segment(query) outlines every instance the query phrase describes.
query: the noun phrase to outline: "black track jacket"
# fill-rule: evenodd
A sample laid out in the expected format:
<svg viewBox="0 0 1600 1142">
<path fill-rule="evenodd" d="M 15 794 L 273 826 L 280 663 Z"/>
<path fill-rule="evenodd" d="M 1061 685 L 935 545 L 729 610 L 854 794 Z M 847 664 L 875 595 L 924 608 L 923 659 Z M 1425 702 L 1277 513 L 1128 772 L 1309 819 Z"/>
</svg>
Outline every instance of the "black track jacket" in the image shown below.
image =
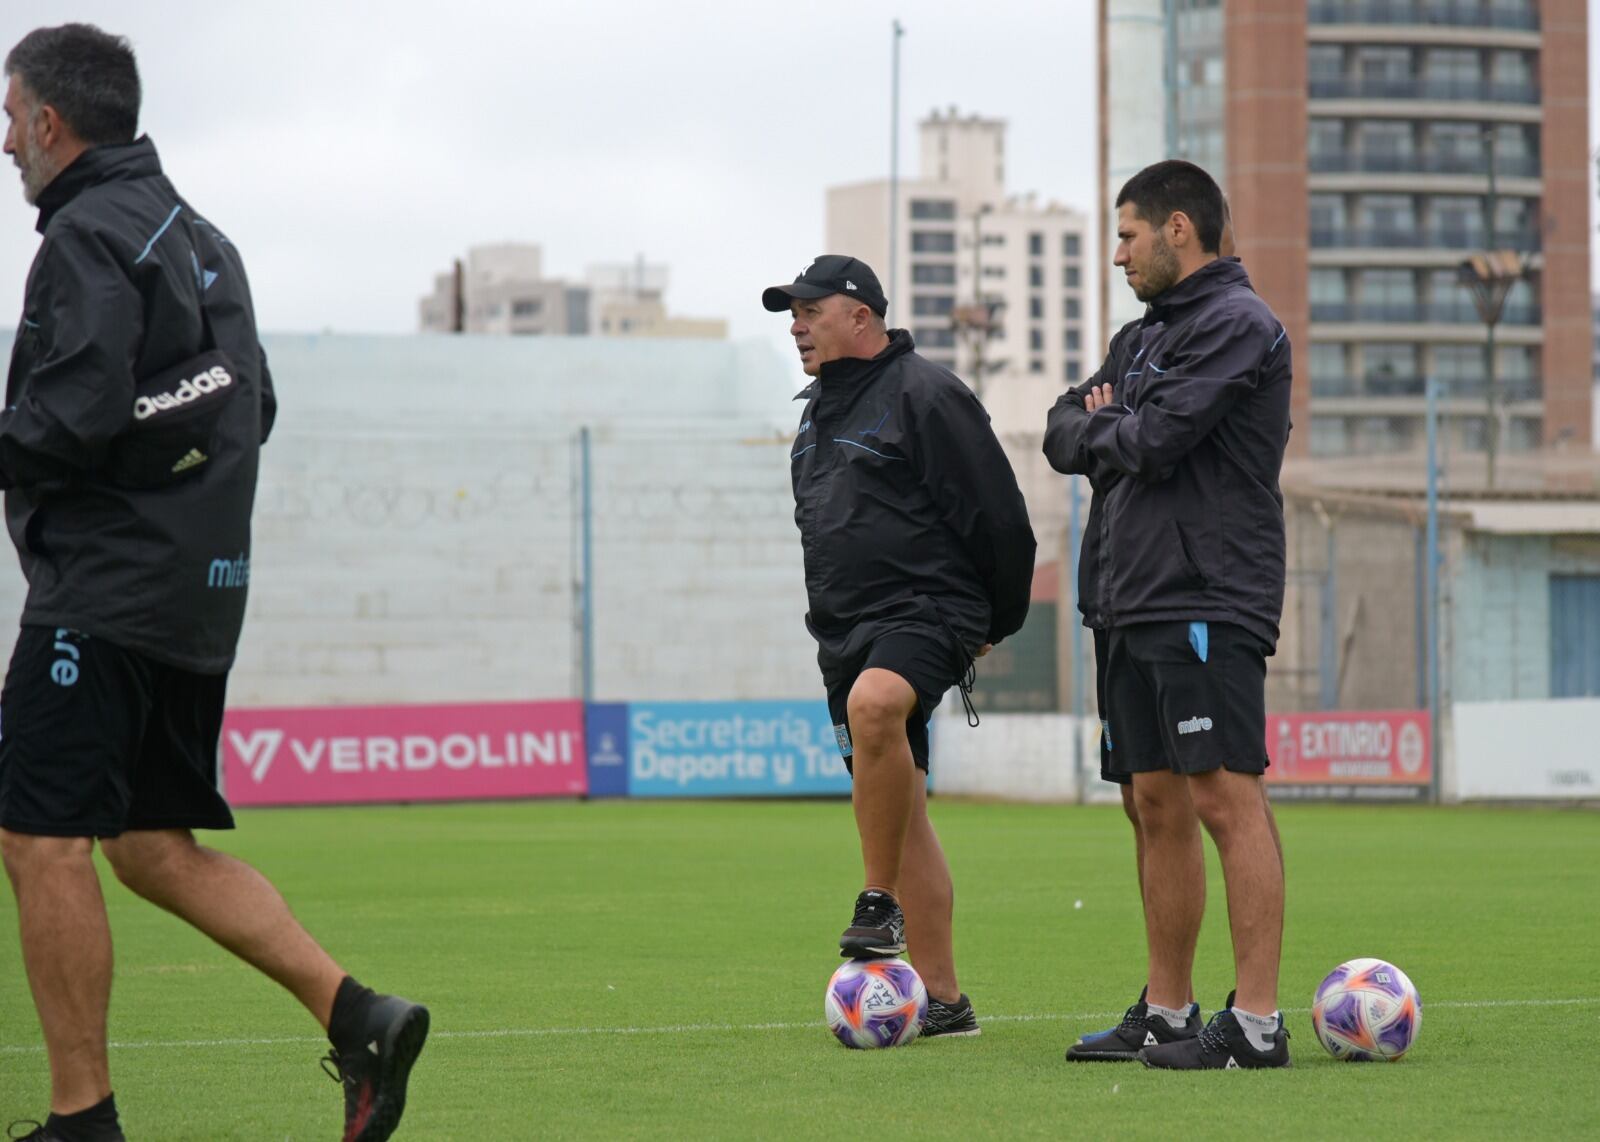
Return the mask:
<svg viewBox="0 0 1600 1142">
<path fill-rule="evenodd" d="M 1285 583 L 1285 532 L 1278 477 L 1289 434 L 1291 356 L 1284 328 L 1253 290 L 1242 264 L 1231 258 L 1211 262 L 1155 299 L 1143 320 L 1118 331 L 1105 364 L 1090 383 L 1113 382 L 1118 404 L 1090 415 L 1083 409 L 1083 388 L 1063 394 L 1050 413 L 1044 451 L 1055 469 L 1088 474 L 1097 490 L 1081 557 L 1080 604 L 1090 625 L 1106 627 L 1163 620 L 1205 620 L 1235 623 L 1276 647 Z"/>
<path fill-rule="evenodd" d="M 7 525 L 30 587 L 21 622 L 73 628 L 186 670 L 217 674 L 231 667 L 243 619 L 250 564 L 250 524 L 260 444 L 270 429 L 276 406 L 237 247 L 186 203 L 163 175 L 154 145 L 143 137 L 132 144 L 92 147 L 60 174 L 40 195 L 37 229 L 44 235 L 27 281 L 23 316 L 11 357 L 5 409 L 0 414 L 0 486 L 4 486 Z M 104 472 L 110 443 L 133 423 L 134 383 L 181 364 L 201 353 L 203 299 L 218 347 L 230 356 L 236 385 L 214 439 L 215 453 L 191 478 L 164 488 L 136 490 L 115 485 Z"/>
<path fill-rule="evenodd" d="M 820 376 L 796 397 L 806 401 L 792 452 L 792 479 L 810 606 L 807 624 L 819 643 L 819 660 L 849 661 L 876 637 L 900 626 L 935 625 L 951 630 L 969 653 L 1019 631 L 1027 615 L 1036 547 L 1023 497 L 980 401 L 955 375 L 915 354 L 909 332 L 893 329 L 889 346 L 874 359 L 842 359 L 823 364 Z"/>
</svg>

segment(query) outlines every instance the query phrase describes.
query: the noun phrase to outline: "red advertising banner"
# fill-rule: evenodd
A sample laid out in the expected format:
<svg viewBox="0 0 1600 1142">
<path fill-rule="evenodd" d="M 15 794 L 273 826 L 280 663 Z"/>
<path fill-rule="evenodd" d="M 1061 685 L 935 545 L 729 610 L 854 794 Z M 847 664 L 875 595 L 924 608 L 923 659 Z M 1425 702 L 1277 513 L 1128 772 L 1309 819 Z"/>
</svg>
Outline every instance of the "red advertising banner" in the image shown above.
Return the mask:
<svg viewBox="0 0 1600 1142">
<path fill-rule="evenodd" d="M 1266 774 L 1269 782 L 1279 786 L 1429 786 L 1431 779 L 1430 723 L 1427 711 L 1323 712 L 1267 716 L 1267 743 L 1271 766 Z"/>
<path fill-rule="evenodd" d="M 583 795 L 588 790 L 582 702 L 575 701 L 414 706 L 239 709 L 227 712 L 221 736 L 224 792 L 234 806 L 488 799 Z"/>
</svg>

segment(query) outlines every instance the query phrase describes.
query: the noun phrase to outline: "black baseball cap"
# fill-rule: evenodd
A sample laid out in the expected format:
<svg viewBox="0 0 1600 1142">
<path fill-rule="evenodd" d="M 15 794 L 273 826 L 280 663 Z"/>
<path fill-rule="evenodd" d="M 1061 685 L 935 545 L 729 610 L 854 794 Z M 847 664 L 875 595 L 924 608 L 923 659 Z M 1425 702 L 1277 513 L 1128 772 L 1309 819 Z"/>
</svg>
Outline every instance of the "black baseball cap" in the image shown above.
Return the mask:
<svg viewBox="0 0 1600 1142">
<path fill-rule="evenodd" d="M 844 294 L 867 305 L 881 317 L 887 312 L 887 302 L 877 277 L 869 266 L 858 259 L 842 255 L 820 255 L 803 270 L 791 284 L 772 286 L 763 291 L 763 307 L 772 312 L 788 311 L 792 299 L 815 299 L 837 294 Z"/>
</svg>

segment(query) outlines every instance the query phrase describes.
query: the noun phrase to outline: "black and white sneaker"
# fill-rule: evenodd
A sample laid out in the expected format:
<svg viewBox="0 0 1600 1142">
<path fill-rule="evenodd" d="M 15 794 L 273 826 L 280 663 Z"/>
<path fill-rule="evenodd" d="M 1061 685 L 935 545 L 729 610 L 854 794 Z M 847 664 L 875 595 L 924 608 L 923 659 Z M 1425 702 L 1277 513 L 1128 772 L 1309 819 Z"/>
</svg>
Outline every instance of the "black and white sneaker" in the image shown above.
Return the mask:
<svg viewBox="0 0 1600 1142">
<path fill-rule="evenodd" d="M 1068 1061 L 1133 1061 L 1143 1048 L 1197 1038 L 1203 1029 L 1197 1004 L 1190 1004 L 1185 1025 L 1175 1029 L 1163 1016 L 1148 1012 L 1145 987 L 1136 1003 L 1127 1010 L 1120 1024 L 1108 1030 L 1084 1036 L 1067 1049 L 1065 1056 Z"/>
<path fill-rule="evenodd" d="M 981 1030 L 969 998 L 963 992 L 954 1004 L 946 1004 L 932 997 L 928 997 L 927 1010 L 920 1034 L 920 1038 L 945 1037 L 968 1037 L 981 1035 Z"/>
<path fill-rule="evenodd" d="M 905 951 L 904 922 L 901 908 L 891 895 L 877 890 L 867 890 L 859 893 L 852 923 L 840 936 L 841 957 L 862 959 L 898 956 Z"/>
<path fill-rule="evenodd" d="M 343 1085 L 345 1097 L 345 1129 L 342 1142 L 383 1142 L 393 1134 L 404 1112 L 408 1075 L 422 1049 L 430 1026 L 428 1009 L 395 996 L 378 995 L 367 1008 L 359 1046 L 334 1047 L 322 1062 L 324 1071 Z"/>
<path fill-rule="evenodd" d="M 1281 1022 L 1269 1051 L 1261 1052 L 1252 1046 L 1232 1010 L 1235 996 L 1231 991 L 1224 1007 L 1216 1013 L 1197 1037 L 1142 1049 L 1136 1057 L 1147 1067 L 1166 1069 L 1258 1069 L 1292 1067 L 1288 1047 L 1289 1034 Z"/>
</svg>

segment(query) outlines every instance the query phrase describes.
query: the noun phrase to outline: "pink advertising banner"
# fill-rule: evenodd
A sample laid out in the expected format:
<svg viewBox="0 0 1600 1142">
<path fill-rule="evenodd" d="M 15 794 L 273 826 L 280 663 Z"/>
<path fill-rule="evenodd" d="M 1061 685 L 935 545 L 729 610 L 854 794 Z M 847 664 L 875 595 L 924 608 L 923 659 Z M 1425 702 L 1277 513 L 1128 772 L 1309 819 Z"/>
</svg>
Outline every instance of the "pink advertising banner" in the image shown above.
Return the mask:
<svg viewBox="0 0 1600 1142">
<path fill-rule="evenodd" d="M 235 709 L 226 713 L 222 738 L 223 791 L 234 806 L 489 799 L 581 795 L 588 791 L 583 708 L 579 701 L 414 706 Z"/>
<path fill-rule="evenodd" d="M 1432 778 L 1428 711 L 1400 711 L 1352 712 L 1344 711 L 1270 715 L 1267 720 L 1267 743 L 1271 766 L 1266 774 L 1269 782 L 1279 786 L 1330 785 L 1427 786 Z"/>
</svg>

